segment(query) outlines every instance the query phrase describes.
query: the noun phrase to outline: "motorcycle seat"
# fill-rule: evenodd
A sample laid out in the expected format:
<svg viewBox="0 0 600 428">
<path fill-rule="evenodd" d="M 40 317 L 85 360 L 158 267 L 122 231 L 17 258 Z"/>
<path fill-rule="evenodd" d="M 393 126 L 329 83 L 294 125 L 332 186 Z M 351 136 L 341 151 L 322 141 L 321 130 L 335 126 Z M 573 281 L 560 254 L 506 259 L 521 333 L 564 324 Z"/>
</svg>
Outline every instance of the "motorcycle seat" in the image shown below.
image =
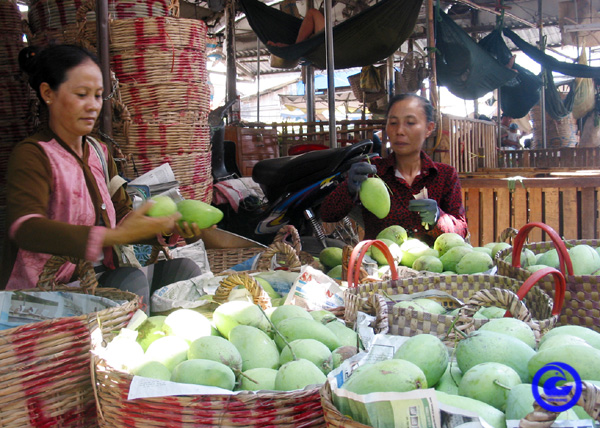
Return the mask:
<svg viewBox="0 0 600 428">
<path fill-rule="evenodd" d="M 350 165 L 347 161 L 370 152 L 372 145 L 372 140 L 365 140 L 358 143 L 344 147 L 307 152 L 302 154 L 262 160 L 253 166 L 252 179 L 260 185 L 269 201 L 273 201 L 283 194 L 299 190 L 336 173 L 346 172 Z"/>
</svg>

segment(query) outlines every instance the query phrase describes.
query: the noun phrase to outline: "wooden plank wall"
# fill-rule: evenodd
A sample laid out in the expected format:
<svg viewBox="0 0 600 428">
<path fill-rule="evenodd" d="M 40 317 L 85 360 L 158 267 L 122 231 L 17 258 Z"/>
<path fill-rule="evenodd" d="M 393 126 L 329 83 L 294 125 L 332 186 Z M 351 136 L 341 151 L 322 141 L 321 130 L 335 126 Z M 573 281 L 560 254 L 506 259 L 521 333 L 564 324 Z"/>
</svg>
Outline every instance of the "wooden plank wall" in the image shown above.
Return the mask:
<svg viewBox="0 0 600 428">
<path fill-rule="evenodd" d="M 461 178 L 461 183 L 467 220 L 469 226 L 471 245 L 480 246 L 493 241 L 497 241 L 500 234 L 509 227 L 518 229 L 530 222 L 543 222 L 550 226 L 566 239 L 600 239 L 599 206 L 600 176 L 523 178 L 521 183 L 514 180 L 514 189 L 509 189 L 509 180 L 505 178 Z M 529 242 L 545 241 L 549 239 L 538 227 L 529 233 Z"/>
</svg>

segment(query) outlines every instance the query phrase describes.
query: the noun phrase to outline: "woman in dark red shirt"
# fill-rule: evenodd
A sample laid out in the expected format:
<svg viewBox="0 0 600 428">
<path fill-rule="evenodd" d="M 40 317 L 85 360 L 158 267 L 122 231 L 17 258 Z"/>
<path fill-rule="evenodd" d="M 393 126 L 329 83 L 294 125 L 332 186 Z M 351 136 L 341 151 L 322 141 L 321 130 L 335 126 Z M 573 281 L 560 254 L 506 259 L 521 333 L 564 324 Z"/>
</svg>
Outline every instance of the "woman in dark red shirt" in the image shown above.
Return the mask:
<svg viewBox="0 0 600 428">
<path fill-rule="evenodd" d="M 468 232 L 459 179 L 456 170 L 450 165 L 434 162 L 421 148 L 435 128 L 433 108 L 427 99 L 413 94 L 400 94 L 391 99 L 387 114 L 386 133 L 389 139 L 392 152 L 387 158 L 377 158 L 372 160 L 372 165 L 362 162 L 353 165 L 348 174 L 347 180 L 339 185 L 325 200 L 321 208 L 321 217 L 323 221 L 330 222 L 338 221 L 348 214 L 355 204 L 359 203 L 358 191 L 362 182 L 371 174 L 376 174 L 388 185 L 391 195 L 391 208 L 387 217 L 380 219 L 362 207 L 366 239 L 373 239 L 382 230 L 391 225 L 399 225 L 405 228 L 409 235 L 432 245 L 436 237 L 445 232 L 454 232 L 466 238 Z M 425 198 L 415 199 L 415 195 L 423 195 L 425 188 L 427 193 Z"/>
</svg>

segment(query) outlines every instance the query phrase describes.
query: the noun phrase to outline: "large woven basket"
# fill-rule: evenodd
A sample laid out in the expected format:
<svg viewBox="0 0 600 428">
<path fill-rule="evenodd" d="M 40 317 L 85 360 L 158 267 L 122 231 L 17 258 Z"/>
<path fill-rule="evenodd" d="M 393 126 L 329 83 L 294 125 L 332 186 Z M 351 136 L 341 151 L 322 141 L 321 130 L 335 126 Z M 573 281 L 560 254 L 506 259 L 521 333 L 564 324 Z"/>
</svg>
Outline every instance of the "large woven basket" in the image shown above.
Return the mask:
<svg viewBox="0 0 600 428">
<path fill-rule="evenodd" d="M 560 291 L 556 303 L 541 288 L 532 286 L 543 275 L 552 274 L 559 290 L 564 290 L 564 279 L 557 269 L 548 268 L 531 277 L 526 284 L 506 276 L 488 275 L 440 275 L 424 276 L 368 283 L 355 287 L 352 279 L 355 275 L 353 270 L 349 269 L 348 275 L 349 287 L 344 296 L 346 322 L 355 322 L 358 311 L 369 312 L 376 317 L 379 328 L 393 335 L 410 336 L 427 333 L 435 335 L 443 340 L 447 340 L 453 337 L 448 333 L 456 326 L 457 316 L 416 311 L 410 309 L 394 307 L 395 301 L 387 299 L 385 305 L 373 304 L 372 296 L 378 294 L 391 297 L 403 294 L 412 294 L 429 290 L 444 291 L 454 299 L 441 299 L 441 303 L 450 309 L 456 307 L 455 298 L 469 306 L 497 306 L 507 309 L 512 315 L 529 323 L 541 336 L 556 324 L 562 303 L 560 296 L 564 294 Z M 385 253 L 387 249 L 381 241 L 362 241 L 353 251 L 359 254 L 358 261 L 369 245 L 375 245 Z M 469 329 L 476 329 L 488 321 L 485 319 L 465 319 L 460 324 Z M 467 315 L 472 314 L 473 310 L 462 313 Z M 487 292 L 482 295 L 474 296 L 479 292 Z"/>
<path fill-rule="evenodd" d="M 94 354 L 94 363 L 95 383 L 97 392 L 98 420 L 100 427 L 126 428 L 141 427 L 177 427 L 181 428 L 204 427 L 259 427 L 263 428 L 274 427 L 283 428 L 322 427 L 324 423 L 319 388 L 286 392 L 245 392 L 235 395 L 192 395 L 146 398 L 131 400 L 127 399 L 133 376 L 114 369 L 103 360 Z"/>
<path fill-rule="evenodd" d="M 56 318 L 27 324 L 0 332 L 0 427 L 77 427 L 86 428 L 96 426 L 97 420 L 93 390 L 90 375 L 90 337 L 100 330 L 105 337 L 111 337 L 113 333 L 124 327 L 139 306 L 139 297 L 132 293 L 106 288 L 96 288 L 93 294 L 116 301 L 126 301 L 121 305 L 78 316 Z M 62 265 L 65 259 L 52 257 L 46 265 Z M 86 293 L 90 288 L 69 288 L 72 293 Z M 24 294 L 30 291 L 48 291 L 45 287 L 32 290 L 23 290 Z M 54 275 L 46 267 L 45 274 Z"/>
<path fill-rule="evenodd" d="M 505 249 L 495 256 L 499 274 L 523 281 L 532 275 L 529 271 L 521 267 L 520 261 L 522 248 L 531 249 L 535 254 L 556 248 L 561 259 L 561 270 L 566 279 L 565 302 L 559 320 L 560 325 L 575 324 L 585 326 L 600 332 L 600 276 L 586 275 L 573 275 L 571 259 L 562 239 L 552 228 L 543 223 L 529 223 L 521 228 L 514 240 L 513 247 Z M 550 237 L 551 241 L 528 244 L 524 243 L 530 230 L 536 227 L 542 228 Z M 542 278 L 538 284 L 550 295 L 554 296 L 554 291 L 552 280 L 548 278 Z M 600 245 L 600 240 L 591 239 L 587 240 L 568 240 L 567 243 L 572 245 L 585 244 L 595 247 Z M 503 259 L 512 252 L 512 263 L 508 263 Z"/>
</svg>

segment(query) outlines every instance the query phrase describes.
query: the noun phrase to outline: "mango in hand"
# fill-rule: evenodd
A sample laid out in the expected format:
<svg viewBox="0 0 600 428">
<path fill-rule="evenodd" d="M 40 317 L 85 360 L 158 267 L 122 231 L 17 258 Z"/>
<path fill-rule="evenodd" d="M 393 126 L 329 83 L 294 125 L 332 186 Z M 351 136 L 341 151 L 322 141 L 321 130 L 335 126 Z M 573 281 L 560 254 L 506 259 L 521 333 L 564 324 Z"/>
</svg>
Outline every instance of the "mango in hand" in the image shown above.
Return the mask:
<svg viewBox="0 0 600 428">
<path fill-rule="evenodd" d="M 183 200 L 177 203 L 177 210 L 181 213 L 180 224 L 186 222 L 191 225 L 191 224 L 196 223 L 200 229 L 206 229 L 216 224 L 221 221 L 224 215 L 221 210 L 209 204 L 199 201 L 189 199 L 191 200 Z"/>
<path fill-rule="evenodd" d="M 383 180 L 377 177 L 368 177 L 361 185 L 359 193 L 359 197 L 361 202 L 366 209 L 371 212 L 380 219 L 385 218 L 389 213 L 391 204 L 389 192 Z"/>
<path fill-rule="evenodd" d="M 146 213 L 147 216 L 154 217 L 167 217 L 172 215 L 177 212 L 177 205 L 170 197 L 162 195 L 158 195 L 149 199 L 154 202 L 150 208 Z"/>
</svg>

